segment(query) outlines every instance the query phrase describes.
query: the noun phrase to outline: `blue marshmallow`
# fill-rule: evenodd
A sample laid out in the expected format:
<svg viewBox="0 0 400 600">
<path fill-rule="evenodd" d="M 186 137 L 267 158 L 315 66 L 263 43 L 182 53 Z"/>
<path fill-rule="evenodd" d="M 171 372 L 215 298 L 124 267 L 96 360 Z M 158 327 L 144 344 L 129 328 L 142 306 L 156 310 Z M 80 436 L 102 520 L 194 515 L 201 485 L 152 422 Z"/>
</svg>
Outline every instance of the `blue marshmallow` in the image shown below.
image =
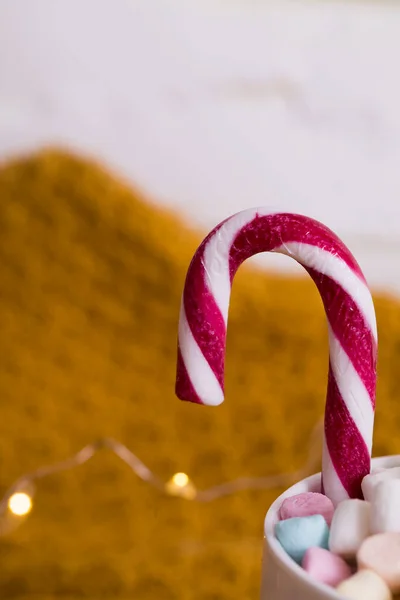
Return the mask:
<svg viewBox="0 0 400 600">
<path fill-rule="evenodd" d="M 304 517 L 296 517 L 278 522 L 275 527 L 275 534 L 278 540 L 284 549 L 291 558 L 300 564 L 306 551 L 312 547 L 318 547 L 328 549 L 329 535 L 329 529 L 325 519 L 322 515 L 313 515 Z"/>
</svg>

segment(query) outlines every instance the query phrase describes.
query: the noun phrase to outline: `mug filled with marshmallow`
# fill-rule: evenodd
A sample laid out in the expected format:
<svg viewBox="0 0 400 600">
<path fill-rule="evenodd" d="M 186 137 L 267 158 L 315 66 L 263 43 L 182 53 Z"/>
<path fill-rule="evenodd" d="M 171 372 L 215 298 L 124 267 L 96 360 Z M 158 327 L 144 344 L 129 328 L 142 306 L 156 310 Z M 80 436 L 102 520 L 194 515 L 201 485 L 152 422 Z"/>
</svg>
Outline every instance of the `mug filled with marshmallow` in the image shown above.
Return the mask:
<svg viewBox="0 0 400 600">
<path fill-rule="evenodd" d="M 207 405 L 218 405 L 224 400 L 224 369 L 229 302 L 234 275 L 242 262 L 260 252 L 277 252 L 292 257 L 307 270 L 319 290 L 327 316 L 329 340 L 329 366 L 323 442 L 322 472 L 296 483 L 275 501 L 266 515 L 264 527 L 264 552 L 262 569 L 261 600 L 390 600 L 400 596 L 400 456 L 371 459 L 376 383 L 377 330 L 373 301 L 363 273 L 349 250 L 335 234 L 322 224 L 305 216 L 289 213 L 271 212 L 264 208 L 244 210 L 223 221 L 204 240 L 194 255 L 188 271 L 182 298 L 179 322 L 176 393 L 180 399 Z"/>
</svg>

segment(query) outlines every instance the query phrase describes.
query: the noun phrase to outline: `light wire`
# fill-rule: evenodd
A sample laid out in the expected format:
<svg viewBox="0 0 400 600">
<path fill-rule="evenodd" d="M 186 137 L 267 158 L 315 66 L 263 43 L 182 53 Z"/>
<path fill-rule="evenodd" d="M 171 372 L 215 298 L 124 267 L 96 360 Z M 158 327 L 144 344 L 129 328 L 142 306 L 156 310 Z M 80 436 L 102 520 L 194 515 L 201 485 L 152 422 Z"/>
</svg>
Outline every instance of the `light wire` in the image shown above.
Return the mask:
<svg viewBox="0 0 400 600">
<path fill-rule="evenodd" d="M 101 450 L 108 449 L 125 462 L 140 479 L 148 483 L 161 492 L 169 495 L 173 495 L 200 502 L 209 502 L 221 497 L 231 495 L 239 491 L 259 489 L 269 489 L 287 486 L 310 474 L 317 467 L 320 460 L 320 445 L 322 424 L 320 421 L 315 427 L 310 437 L 308 457 L 303 467 L 295 472 L 261 477 L 244 477 L 214 486 L 204 490 L 197 490 L 187 475 L 180 473 L 175 474 L 169 482 L 164 482 L 149 469 L 140 459 L 123 444 L 109 437 L 105 437 L 85 446 L 78 452 L 65 460 L 47 466 L 43 466 L 18 478 L 7 490 L 0 502 L 0 515 L 7 509 L 10 498 L 19 491 L 28 488 L 36 481 L 60 472 L 70 470 L 86 463 Z"/>
</svg>

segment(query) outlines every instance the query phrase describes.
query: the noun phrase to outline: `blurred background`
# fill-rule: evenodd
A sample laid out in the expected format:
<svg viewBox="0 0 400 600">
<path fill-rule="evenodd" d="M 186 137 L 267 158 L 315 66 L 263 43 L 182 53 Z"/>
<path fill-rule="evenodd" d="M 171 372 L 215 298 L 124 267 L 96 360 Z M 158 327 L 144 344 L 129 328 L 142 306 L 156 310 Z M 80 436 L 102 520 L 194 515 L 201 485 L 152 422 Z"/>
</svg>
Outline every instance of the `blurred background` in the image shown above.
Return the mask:
<svg viewBox="0 0 400 600">
<path fill-rule="evenodd" d="M 187 266 L 203 234 L 230 213 L 256 205 L 305 213 L 322 221 L 337 232 L 354 252 L 375 292 L 380 336 L 380 368 L 375 454 L 397 452 L 396 433 L 400 424 L 397 383 L 400 348 L 400 201 L 400 86 L 397 63 L 400 47 L 400 7 L 397 2 L 241 0 L 0 0 L 0 381 L 0 490 L 7 495 L 0 518 L 0 594 L 6 598 L 67 598 L 250 599 L 258 596 L 263 517 L 280 488 L 241 491 L 206 504 L 175 497 L 142 481 L 106 449 L 86 465 L 41 479 L 35 487 L 23 479 L 15 490 L 33 503 L 11 510 L 8 489 L 23 473 L 66 459 L 92 441 L 109 436 L 128 446 L 163 482 L 182 471 L 201 489 L 241 477 L 262 477 L 297 471 L 306 462 L 310 435 L 323 413 L 328 348 L 324 317 L 317 293 L 295 264 L 278 256 L 263 257 L 238 275 L 232 301 L 227 370 L 227 403 L 214 410 L 179 403 L 174 396 L 175 350 L 179 302 Z M 319 449 L 310 468 L 319 469 Z"/>
</svg>

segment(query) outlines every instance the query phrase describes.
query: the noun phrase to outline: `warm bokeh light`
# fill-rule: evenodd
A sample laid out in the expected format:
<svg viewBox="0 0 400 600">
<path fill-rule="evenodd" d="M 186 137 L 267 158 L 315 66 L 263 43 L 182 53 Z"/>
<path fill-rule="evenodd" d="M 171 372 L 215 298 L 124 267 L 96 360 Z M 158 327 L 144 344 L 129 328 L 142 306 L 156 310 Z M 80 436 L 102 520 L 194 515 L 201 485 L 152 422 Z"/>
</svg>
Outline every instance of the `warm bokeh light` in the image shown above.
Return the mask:
<svg viewBox="0 0 400 600">
<path fill-rule="evenodd" d="M 30 496 L 25 493 L 20 492 L 12 495 L 9 500 L 8 505 L 9 509 L 14 515 L 21 516 L 28 514 L 32 508 L 32 500 Z"/>
<path fill-rule="evenodd" d="M 189 482 L 189 477 L 184 473 L 176 473 L 172 478 L 172 482 L 178 487 L 182 488 L 186 486 Z"/>
<path fill-rule="evenodd" d="M 165 487 L 166 492 L 170 495 L 175 496 L 181 497 L 190 500 L 194 500 L 197 494 L 196 488 L 186 474 L 181 472 L 173 475 Z"/>
</svg>

